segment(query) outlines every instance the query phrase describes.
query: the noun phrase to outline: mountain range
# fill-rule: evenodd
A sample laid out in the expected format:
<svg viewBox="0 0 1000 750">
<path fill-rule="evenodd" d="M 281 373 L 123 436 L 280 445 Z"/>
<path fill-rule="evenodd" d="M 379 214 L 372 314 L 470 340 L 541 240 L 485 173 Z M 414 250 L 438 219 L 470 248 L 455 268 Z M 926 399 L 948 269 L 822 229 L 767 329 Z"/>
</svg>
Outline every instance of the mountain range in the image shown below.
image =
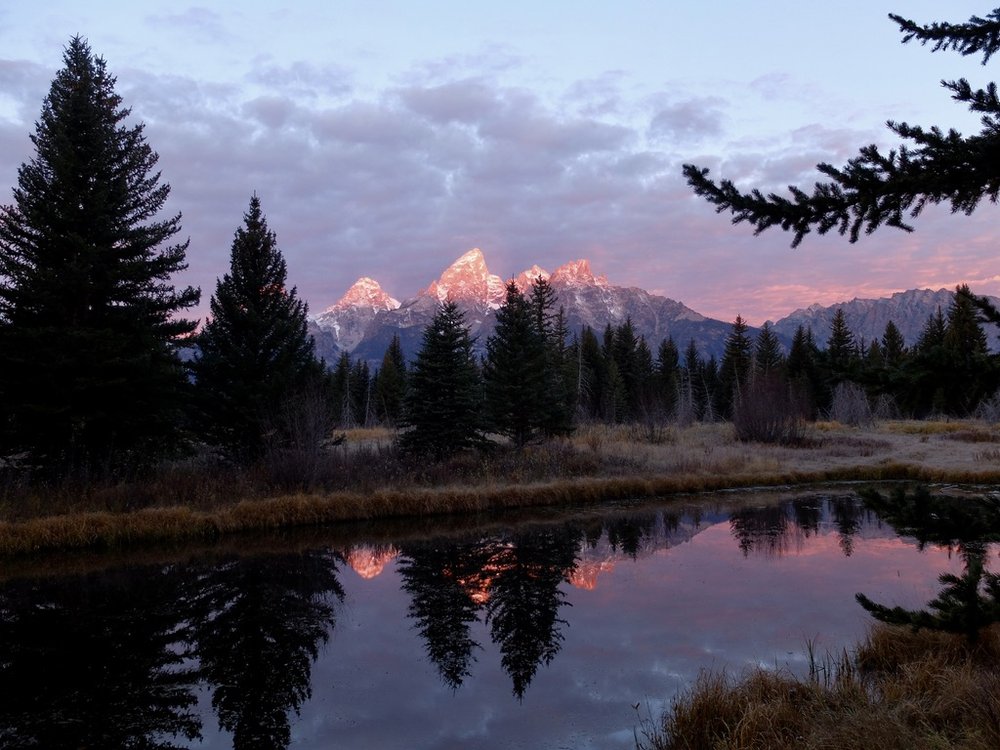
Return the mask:
<svg viewBox="0 0 1000 750">
<path fill-rule="evenodd" d="M 309 325 L 317 346 L 317 353 L 332 365 L 343 351 L 377 366 L 394 335 L 399 335 L 405 357 L 412 358 L 419 349 L 423 332 L 441 303 L 451 298 L 465 313 L 467 323 L 481 353 L 494 326 L 495 312 L 504 300 L 506 282 L 488 269 L 483 253 L 477 247 L 462 255 L 435 280 L 412 297 L 401 302 L 388 295 L 373 278 L 364 277 L 355 282 L 337 302 L 311 318 Z M 612 285 L 604 275 L 596 275 L 585 258 L 562 265 L 550 273 L 536 265 L 511 278 L 522 291 L 528 291 L 535 278 L 547 278 L 564 310 L 569 330 L 574 333 L 589 325 L 600 336 L 607 325 L 616 326 L 631 318 L 636 334 L 644 337 L 654 354 L 661 341 L 671 335 L 682 353 L 690 340 L 695 341 L 702 356 L 721 357 L 732 322 L 708 318 L 680 302 L 638 288 Z M 904 291 L 883 299 L 858 299 L 830 306 L 812 305 L 772 322 L 775 332 L 787 348 L 799 324 L 812 329 L 818 345 L 825 346 L 834 312 L 840 307 L 854 335 L 868 342 L 881 336 L 889 319 L 897 325 L 908 345 L 916 341 L 927 320 L 939 308 L 947 312 L 953 292 L 943 289 Z M 991 346 L 996 340 L 996 331 L 989 331 Z"/>
</svg>

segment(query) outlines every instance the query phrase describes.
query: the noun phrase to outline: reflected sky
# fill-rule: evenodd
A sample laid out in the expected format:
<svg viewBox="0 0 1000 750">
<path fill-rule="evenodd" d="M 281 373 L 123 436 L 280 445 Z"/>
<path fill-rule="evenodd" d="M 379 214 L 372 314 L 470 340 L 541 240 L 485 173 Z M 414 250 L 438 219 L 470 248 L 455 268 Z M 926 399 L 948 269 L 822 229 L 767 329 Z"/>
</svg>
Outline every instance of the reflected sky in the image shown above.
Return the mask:
<svg viewBox="0 0 1000 750">
<path fill-rule="evenodd" d="M 807 641 L 821 654 L 852 646 L 873 621 L 853 599 L 857 591 L 889 606 L 921 607 L 937 593 L 940 573 L 961 571 L 961 559 L 948 549 L 928 544 L 922 551 L 852 497 L 815 496 L 780 509 L 707 501 L 695 510 L 674 505 L 564 519 L 419 540 L 365 542 L 309 553 L 163 566 L 164 576 L 181 570 L 181 583 L 192 591 L 192 654 L 207 653 L 203 632 L 214 633 L 216 669 L 225 668 L 224 640 L 219 639 L 219 604 L 197 611 L 197 602 L 220 601 L 237 614 L 236 603 L 251 600 L 247 625 L 288 639 L 300 671 L 312 652 L 309 696 L 288 708 L 291 748 L 633 748 L 633 731 L 642 717 L 656 717 L 677 691 L 689 685 L 702 668 L 723 668 L 734 674 L 755 665 L 805 673 Z M 439 580 L 465 580 L 461 560 L 519 561 L 520 577 L 496 583 L 512 570 L 491 569 L 488 590 L 468 591 L 476 618 L 464 623 L 472 647 L 465 677 L 450 683 L 429 657 L 427 628 L 413 617 L 413 602 Z M 502 647 L 490 615 L 506 607 L 507 618 L 531 625 L 531 618 L 554 613 L 555 624 L 541 635 L 552 660 L 538 662 L 519 695 Z M 173 739 L 179 747 L 231 748 L 233 737 L 219 726 L 209 671 L 196 685 L 202 740 Z M 295 611 L 296 601 L 311 603 L 299 612 L 304 624 L 297 632 L 285 632 L 277 613 Z M 537 551 L 543 544 L 562 560 L 550 571 L 539 565 Z M 268 656 L 274 685 L 286 680 Z M 226 580 L 235 580 L 242 596 L 227 594 Z M 425 601 L 455 601 L 455 586 L 447 597 Z M 325 622 L 325 638 L 315 629 Z"/>
</svg>

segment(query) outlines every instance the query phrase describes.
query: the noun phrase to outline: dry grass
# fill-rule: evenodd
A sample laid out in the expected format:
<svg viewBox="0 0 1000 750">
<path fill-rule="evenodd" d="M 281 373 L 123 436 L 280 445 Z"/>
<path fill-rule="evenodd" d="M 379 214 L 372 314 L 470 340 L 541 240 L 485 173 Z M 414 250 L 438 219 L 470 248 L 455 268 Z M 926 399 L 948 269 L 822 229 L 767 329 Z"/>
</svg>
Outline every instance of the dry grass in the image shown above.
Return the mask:
<svg viewBox="0 0 1000 750">
<path fill-rule="evenodd" d="M 404 461 L 395 450 L 391 431 L 355 430 L 322 457 L 279 456 L 249 472 L 197 461 L 170 467 L 149 480 L 114 485 L 25 488 L 9 485 L 0 497 L 0 555 L 13 556 L 62 549 L 102 549 L 213 538 L 244 531 L 394 517 L 476 512 L 498 508 L 579 504 L 746 487 L 785 486 L 838 481 L 908 480 L 973 484 L 1000 484 L 1000 460 L 979 441 L 947 439 L 951 433 L 986 429 L 979 423 L 943 423 L 957 428 L 925 430 L 894 421 L 872 431 L 823 423 L 814 428 L 802 445 L 793 447 L 738 442 L 729 424 L 702 424 L 654 429 L 648 425 L 584 425 L 570 438 L 518 451 L 500 448 L 484 455 L 465 454 L 441 463 Z"/>
<path fill-rule="evenodd" d="M 757 669 L 736 680 L 719 673 L 704 672 L 690 690 L 675 700 L 658 727 L 647 727 L 639 747 L 654 750 L 737 750 L 763 748 L 789 748 L 859 750 L 873 747 L 904 750 L 959 748 L 981 750 L 1000 748 L 1000 675 L 995 668 L 1000 654 L 1000 631 L 994 626 L 972 651 L 962 637 L 879 625 L 854 653 L 813 665 L 811 677 L 800 679 L 785 673 Z"/>
</svg>

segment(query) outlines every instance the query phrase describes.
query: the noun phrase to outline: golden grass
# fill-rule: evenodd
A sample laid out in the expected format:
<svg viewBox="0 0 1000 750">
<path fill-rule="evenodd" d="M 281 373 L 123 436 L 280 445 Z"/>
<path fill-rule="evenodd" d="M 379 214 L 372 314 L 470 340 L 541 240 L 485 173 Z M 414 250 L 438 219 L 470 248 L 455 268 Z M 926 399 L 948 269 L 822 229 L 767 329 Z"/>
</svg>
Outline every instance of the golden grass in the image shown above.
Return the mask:
<svg viewBox="0 0 1000 750">
<path fill-rule="evenodd" d="M 995 668 L 1000 654 L 1000 630 L 995 625 L 972 650 L 959 636 L 879 625 L 853 654 L 816 664 L 809 678 L 797 678 L 787 673 L 757 669 L 736 680 L 717 672 L 704 672 L 691 689 L 675 700 L 658 727 L 647 727 L 640 747 L 654 750 L 789 748 L 859 750 L 870 747 L 905 750 L 957 748 L 980 750 L 1000 748 L 1000 675 Z"/>
<path fill-rule="evenodd" d="M 1000 461 L 979 442 L 947 439 L 951 431 L 927 432 L 893 423 L 869 432 L 824 423 L 801 448 L 736 442 L 730 424 L 701 424 L 652 430 L 644 425 L 582 426 L 571 439 L 522 451 L 460 456 L 449 463 L 404 470 L 383 454 L 355 453 L 365 465 L 384 460 L 363 478 L 352 478 L 349 462 L 334 486 L 280 490 L 253 474 L 216 477 L 209 470 L 169 473 L 148 483 L 87 489 L 75 495 L 72 488 L 49 496 L 39 491 L 0 507 L 0 556 L 15 556 L 55 550 L 109 549 L 217 538 L 246 531 L 328 524 L 345 521 L 478 512 L 495 509 L 578 504 L 657 497 L 734 488 L 777 487 L 846 481 L 912 480 L 929 483 L 1000 484 Z M 391 442 L 392 433 L 385 430 L 351 431 L 344 445 L 349 446 Z M 955 422 L 960 430 L 983 429 L 978 424 Z"/>
</svg>

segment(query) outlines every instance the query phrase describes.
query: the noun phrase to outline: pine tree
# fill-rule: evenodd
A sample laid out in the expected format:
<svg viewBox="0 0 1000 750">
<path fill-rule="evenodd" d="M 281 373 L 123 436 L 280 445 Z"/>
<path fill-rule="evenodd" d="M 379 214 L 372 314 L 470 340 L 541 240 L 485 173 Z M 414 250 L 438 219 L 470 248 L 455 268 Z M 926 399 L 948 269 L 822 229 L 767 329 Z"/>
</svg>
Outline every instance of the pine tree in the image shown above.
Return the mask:
<svg viewBox="0 0 1000 750">
<path fill-rule="evenodd" d="M 726 418 L 731 417 L 733 405 L 746 385 L 751 372 L 753 345 L 748 334 L 748 326 L 738 314 L 726 339 L 724 352 L 719 372 L 719 388 L 717 392 L 716 407 L 720 416 Z"/>
<path fill-rule="evenodd" d="M 806 402 L 806 407 L 809 414 L 814 415 L 818 409 L 825 408 L 826 402 L 825 393 L 822 387 L 820 369 L 818 363 L 819 354 L 811 330 L 799 324 L 794 335 L 786 364 L 786 371 L 792 385 L 802 396 Z"/>
<path fill-rule="evenodd" d="M 979 323 L 975 304 L 968 285 L 961 285 L 957 287 L 947 314 L 947 321 L 942 343 L 948 374 L 943 380 L 947 411 L 952 414 L 962 416 L 969 414 L 981 399 L 996 388 L 995 368 L 990 366 L 986 335 Z"/>
<path fill-rule="evenodd" d="M 397 424 L 401 415 L 406 386 L 406 365 L 399 336 L 395 334 L 383 357 L 382 363 L 375 379 L 374 394 L 376 414 L 379 421 L 392 426 Z"/>
<path fill-rule="evenodd" d="M 505 301 L 497 311 L 494 333 L 487 340 L 483 376 L 486 414 L 492 431 L 510 438 L 515 447 L 519 449 L 540 435 L 544 418 L 547 356 L 545 339 L 537 327 L 545 319 L 538 315 L 539 310 L 523 295 L 514 283 L 510 282 L 507 286 Z"/>
<path fill-rule="evenodd" d="M 349 394 L 352 414 L 354 414 L 356 423 L 360 426 L 365 427 L 371 426 L 374 419 L 372 385 L 370 371 L 367 361 L 359 359 L 351 366 Z"/>
<path fill-rule="evenodd" d="M 817 167 L 830 181 L 816 183 L 812 195 L 792 186 L 790 199 L 773 193 L 765 197 L 759 189 L 743 194 L 727 179 L 718 184 L 709 179 L 707 169 L 685 164 L 684 173 L 695 192 L 716 205 L 719 211 L 732 211 L 734 223 L 750 222 L 759 233 L 775 225 L 792 232 L 794 247 L 814 228 L 820 235 L 834 229 L 854 242 L 864 233 L 871 233 L 884 225 L 910 231 L 907 218 L 915 218 L 927 204 L 950 203 L 953 212 L 972 213 L 984 197 L 995 203 L 1000 193 L 1000 172 L 997 167 L 1000 144 L 1000 100 L 993 82 L 985 89 L 974 90 L 966 80 L 942 82 L 954 98 L 982 117 L 983 131 L 968 137 L 936 127 L 928 129 L 890 121 L 887 126 L 902 139 L 913 143 L 883 154 L 875 145 L 867 146 L 841 169 L 824 163 Z M 896 15 L 889 15 L 903 33 L 903 41 L 931 42 L 933 51 L 953 49 L 964 55 L 982 55 L 984 64 L 1000 47 L 1000 9 L 996 9 L 985 18 L 972 17 L 967 23 L 920 25 Z"/>
<path fill-rule="evenodd" d="M 351 396 L 352 390 L 352 372 L 353 366 L 349 353 L 345 351 L 338 358 L 330 379 L 330 401 L 335 423 L 342 428 L 350 428 L 356 426 L 356 417 Z"/>
<path fill-rule="evenodd" d="M 899 367 L 902 363 L 907 354 L 907 349 L 902 335 L 895 323 L 891 320 L 887 322 L 881 341 L 884 361 L 889 367 Z"/>
<path fill-rule="evenodd" d="M 831 322 L 830 335 L 827 346 L 826 357 L 833 383 L 848 379 L 851 375 L 858 358 L 857 346 L 853 334 L 848 325 L 842 308 L 838 308 Z"/>
<path fill-rule="evenodd" d="M 535 330 L 541 338 L 544 348 L 543 385 L 539 403 L 535 406 L 540 412 L 540 427 L 542 434 L 548 437 L 571 434 L 573 427 L 573 414 L 575 406 L 573 395 L 573 380 L 574 370 L 567 359 L 566 343 L 567 331 L 564 309 L 560 307 L 554 312 L 557 300 L 556 293 L 547 280 L 539 276 L 532 285 L 529 301 L 535 319 Z"/>
<path fill-rule="evenodd" d="M 700 356 L 696 343 L 692 337 L 685 350 L 683 366 L 681 374 L 682 383 L 680 405 L 681 419 L 701 419 L 704 414 L 707 399 L 705 393 L 702 375 L 704 363 Z"/>
<path fill-rule="evenodd" d="M 582 329 L 578 345 L 578 361 L 577 400 L 578 408 L 586 418 L 595 419 L 603 417 L 602 406 L 604 401 L 605 375 L 605 363 L 600 342 L 592 328 L 586 326 Z"/>
<path fill-rule="evenodd" d="M 660 398 L 665 414 L 669 415 L 676 413 L 678 403 L 681 374 L 679 356 L 679 352 L 673 338 L 669 337 L 662 341 L 658 349 L 656 365 L 656 374 Z"/>
<path fill-rule="evenodd" d="M 250 460 L 260 456 L 268 441 L 284 445 L 292 439 L 283 425 L 284 413 L 307 388 L 318 388 L 321 366 L 315 357 L 313 341 L 307 332 L 307 305 L 297 298 L 296 288 L 286 289 L 287 269 L 273 232 L 269 229 L 258 197 L 253 194 L 242 225 L 236 230 L 231 249 L 230 271 L 219 279 L 211 303 L 211 317 L 198 337 L 200 353 L 193 365 L 203 415 L 202 430 L 208 442 L 221 446 L 238 460 Z"/>
<path fill-rule="evenodd" d="M 401 423 L 405 430 L 399 440 L 403 451 L 412 454 L 428 454 L 440 460 L 461 450 L 482 445 L 482 386 L 464 316 L 453 301 L 447 301 L 437 312 L 423 334 L 421 347 L 411 370 Z"/>
<path fill-rule="evenodd" d="M 64 66 L 53 80 L 31 139 L 36 155 L 20 167 L 12 205 L 0 207 L 0 403 L 6 414 L 0 415 L 3 453 L 28 451 L 32 462 L 54 472 L 101 469 L 131 469 L 178 446 L 186 378 L 175 351 L 179 340 L 194 331 L 195 323 L 177 315 L 198 302 L 199 292 L 191 287 L 176 291 L 169 278 L 185 268 L 186 243 L 168 244 L 180 230 L 180 215 L 158 220 L 170 190 L 155 170 L 157 156 L 144 139 L 143 126 L 123 124 L 130 113 L 115 90 L 115 79 L 82 38 L 74 36 L 64 52 Z"/>
<path fill-rule="evenodd" d="M 770 322 L 766 321 L 759 332 L 754 344 L 754 352 L 753 359 L 755 375 L 767 375 L 776 373 L 784 366 L 784 357 L 781 350 L 781 346 Z"/>
</svg>

